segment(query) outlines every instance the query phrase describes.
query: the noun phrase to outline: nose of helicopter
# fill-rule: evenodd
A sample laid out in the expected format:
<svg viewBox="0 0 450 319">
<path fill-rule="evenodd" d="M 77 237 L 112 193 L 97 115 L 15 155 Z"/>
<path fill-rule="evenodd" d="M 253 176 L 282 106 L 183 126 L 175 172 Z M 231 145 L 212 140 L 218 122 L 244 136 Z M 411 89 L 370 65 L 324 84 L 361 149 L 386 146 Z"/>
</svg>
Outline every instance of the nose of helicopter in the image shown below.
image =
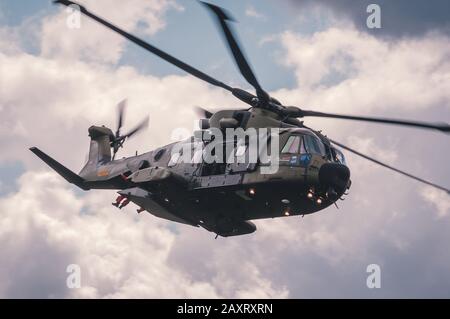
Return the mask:
<svg viewBox="0 0 450 319">
<path fill-rule="evenodd" d="M 340 194 L 344 192 L 349 184 L 350 176 L 350 171 L 347 166 L 341 164 L 335 163 L 327 163 L 322 165 L 319 171 L 319 180 L 321 184 L 326 186 L 330 189 Z"/>
</svg>

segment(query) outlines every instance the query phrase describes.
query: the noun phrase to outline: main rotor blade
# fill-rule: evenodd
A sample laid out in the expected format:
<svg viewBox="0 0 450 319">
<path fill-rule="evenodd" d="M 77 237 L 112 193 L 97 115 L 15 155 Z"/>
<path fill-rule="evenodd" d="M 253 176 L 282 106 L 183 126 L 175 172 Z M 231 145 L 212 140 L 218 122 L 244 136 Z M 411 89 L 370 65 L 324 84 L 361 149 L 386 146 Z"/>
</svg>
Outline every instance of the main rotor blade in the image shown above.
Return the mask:
<svg viewBox="0 0 450 319">
<path fill-rule="evenodd" d="M 124 99 L 118 105 L 118 120 L 116 133 L 116 137 L 118 137 L 120 134 L 120 130 L 123 125 L 124 113 L 126 107 L 127 101 L 128 100 Z"/>
<path fill-rule="evenodd" d="M 217 80 L 193 67 L 172 56 L 137 37 L 125 31 L 97 16 L 89 11 L 83 6 L 71 1 L 65 0 L 55 0 L 54 3 L 58 3 L 66 6 L 75 5 L 79 7 L 82 13 L 96 21 L 126 38 L 139 46 L 152 53 L 183 70 L 192 75 L 215 86 L 218 86 L 231 92 L 234 90 L 229 86 L 222 82 Z"/>
<path fill-rule="evenodd" d="M 132 130 L 126 134 L 121 137 L 124 138 L 128 138 L 135 134 L 141 130 L 148 127 L 149 121 L 149 117 L 147 116 L 143 121 Z"/>
<path fill-rule="evenodd" d="M 403 120 L 395 119 L 381 118 L 358 116 L 349 115 L 333 114 L 313 111 L 303 110 L 297 109 L 297 111 L 292 112 L 293 107 L 290 107 L 292 116 L 297 117 L 316 117 L 333 118 L 353 120 L 369 122 L 407 126 L 428 129 L 433 129 L 438 130 L 442 132 L 449 133 L 450 131 L 450 125 L 446 123 L 431 123 L 412 121 Z"/>
<path fill-rule="evenodd" d="M 199 1 L 208 8 L 214 13 L 221 28 L 230 50 L 241 73 L 248 82 L 256 89 L 257 95 L 261 102 L 265 104 L 269 101 L 269 96 L 262 88 L 256 78 L 236 39 L 226 21 L 233 21 L 229 14 L 228 14 L 221 8 L 215 5 L 208 3 Z"/>
<path fill-rule="evenodd" d="M 351 148 L 340 143 L 330 139 L 332 143 L 357 155 L 375 163 L 391 170 L 420 182 L 446 192 L 450 195 L 450 190 L 446 188 L 428 181 L 408 173 L 384 163 L 367 155 L 361 153 Z"/>
</svg>

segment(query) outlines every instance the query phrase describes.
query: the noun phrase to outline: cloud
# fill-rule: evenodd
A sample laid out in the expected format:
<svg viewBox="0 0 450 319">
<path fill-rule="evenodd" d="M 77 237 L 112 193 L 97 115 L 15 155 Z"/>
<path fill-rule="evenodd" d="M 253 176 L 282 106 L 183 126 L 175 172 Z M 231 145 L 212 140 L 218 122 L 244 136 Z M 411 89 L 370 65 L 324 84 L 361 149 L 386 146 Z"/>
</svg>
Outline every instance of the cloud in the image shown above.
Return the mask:
<svg viewBox="0 0 450 319">
<path fill-rule="evenodd" d="M 435 189 L 430 187 L 424 187 L 423 190 L 421 194 L 430 204 L 436 208 L 437 212 L 437 216 L 440 218 L 446 217 L 449 215 L 450 211 L 450 200 L 449 195 L 444 192 Z"/>
<path fill-rule="evenodd" d="M 93 64 L 67 62 L 63 60 L 55 60 L 26 54 L 10 55 L 0 54 L 0 60 L 4 67 L 0 70 L 1 86 L 0 111 L 3 117 L 0 141 L 8 150 L 0 155 L 0 160 L 31 158 L 27 149 L 35 144 L 59 158 L 73 152 L 81 155 L 66 160 L 69 167 L 81 167 L 88 145 L 87 128 L 93 124 L 104 124 L 114 127 L 116 120 L 116 104 L 124 98 L 129 96 L 129 105 L 124 129 L 130 128 L 150 113 L 150 129 L 143 134 L 129 141 L 129 149 L 142 151 L 170 141 L 171 131 L 177 127 L 184 127 L 191 131 L 197 119 L 192 108 L 196 105 L 214 105 L 215 101 L 222 100 L 225 106 L 233 106 L 234 99 L 219 90 L 209 90 L 206 85 L 187 76 L 169 76 L 161 78 L 141 75 L 134 69 L 125 65 L 116 70 Z M 167 112 L 175 112 L 183 116 L 171 119 L 171 125 L 158 125 L 158 123 L 167 123 Z M 36 121 L 43 113 L 46 119 L 40 121 Z M 175 87 L 179 94 L 172 94 Z"/>
<path fill-rule="evenodd" d="M 390 163 L 394 163 L 398 159 L 398 155 L 396 151 L 392 149 L 387 149 L 384 147 L 382 147 L 375 142 L 374 138 L 364 138 L 356 136 L 350 136 L 347 140 L 354 148 L 358 150 L 362 153 L 375 157 L 380 160 L 384 162 Z"/>
<path fill-rule="evenodd" d="M 286 292 L 278 292 L 271 287 L 271 282 L 260 274 L 260 270 L 251 261 L 241 267 L 242 277 L 230 276 L 234 268 L 223 270 L 211 281 L 192 279 L 188 271 L 180 270 L 168 263 L 168 257 L 178 242 L 177 235 L 169 230 L 166 222 L 144 215 L 133 214 L 134 209 L 128 209 L 124 212 L 114 211 L 101 193 L 91 193 L 79 196 L 59 176 L 49 172 L 28 172 L 21 177 L 19 182 L 20 186 L 16 193 L 0 199 L 0 241 L 2 245 L 2 258 L 0 294 L 2 298 L 15 297 L 47 298 L 51 297 L 92 298 L 162 298 L 166 297 L 191 298 L 238 297 L 258 298 L 262 297 L 287 296 Z M 66 269 L 69 264 L 78 264 L 81 268 L 81 289 L 68 289 L 66 285 L 67 274 Z M 229 289 L 218 288 L 223 284 Z M 225 294 L 219 294 L 218 290 L 223 290 Z M 192 254 L 200 248 L 191 250 Z"/>
<path fill-rule="evenodd" d="M 350 0 L 342 0 L 338 1 L 328 0 L 289 0 L 300 12 L 308 11 L 311 6 L 320 6 L 331 10 L 339 18 L 346 18 L 352 21 L 359 30 L 373 34 L 391 37 L 400 37 L 404 36 L 415 37 L 422 37 L 426 32 L 435 31 L 450 34 L 450 22 L 448 18 L 448 13 L 450 10 L 450 3 L 445 0 L 433 0 L 425 2 L 420 0 L 398 0 L 394 1 L 384 0 L 373 1 L 369 0 L 354 1 Z M 382 25 L 381 29 L 368 29 L 366 23 L 367 18 L 370 14 L 366 12 L 368 5 L 373 3 L 379 4 L 381 11 L 381 17 Z"/>
<path fill-rule="evenodd" d="M 246 8 L 245 13 L 246 16 L 259 19 L 265 19 L 265 16 L 254 8 L 253 6 L 250 6 Z"/>
<path fill-rule="evenodd" d="M 79 13 L 75 12 L 70 8 L 62 7 L 57 14 L 45 17 L 42 22 L 41 35 L 41 52 L 44 57 L 61 58 L 73 60 L 81 59 L 99 62 L 117 63 L 122 54 L 127 40 L 97 23 L 82 15 L 78 18 Z M 145 1 L 133 0 L 124 5 L 123 1 L 111 1 L 107 0 L 95 1 L 86 1 L 80 1 L 80 4 L 85 6 L 92 12 L 110 21 L 121 28 L 132 33 L 138 31 L 144 35 L 153 35 L 166 26 L 163 18 L 166 12 L 171 9 L 184 10 L 181 6 L 170 0 L 157 0 Z M 80 19 L 80 28 L 69 27 L 68 22 L 74 19 Z"/>
<path fill-rule="evenodd" d="M 192 282 L 189 277 L 164 265 L 168 254 L 176 236 L 159 223 L 147 218 L 139 220 L 130 214 L 112 211 L 99 194 L 91 194 L 79 197 L 58 177 L 52 173 L 27 173 L 21 177 L 19 192 L 0 200 L 1 221 L 0 226 L 0 240 L 2 247 L 1 296 L 6 297 L 142 297 L 186 296 L 209 297 L 217 296 L 214 289 L 210 284 L 202 282 Z M 83 288 L 70 290 L 65 286 L 67 277 L 66 268 L 68 264 L 77 264 L 81 266 Z"/>
<path fill-rule="evenodd" d="M 431 36 L 421 39 L 405 39 L 392 43 L 371 36 L 351 28 L 345 29 L 330 28 L 310 36 L 301 36 L 289 31 L 283 33 L 280 39 L 286 51 L 280 62 L 294 70 L 300 90 L 280 90 L 280 94 L 291 95 L 287 103 L 294 103 L 299 100 L 306 105 L 317 105 L 326 110 L 337 110 L 346 111 L 359 109 L 365 112 L 372 110 L 399 110 L 422 109 L 439 104 L 446 108 L 450 105 L 450 92 L 445 88 L 449 85 L 450 55 L 449 37 L 443 36 Z"/>
</svg>

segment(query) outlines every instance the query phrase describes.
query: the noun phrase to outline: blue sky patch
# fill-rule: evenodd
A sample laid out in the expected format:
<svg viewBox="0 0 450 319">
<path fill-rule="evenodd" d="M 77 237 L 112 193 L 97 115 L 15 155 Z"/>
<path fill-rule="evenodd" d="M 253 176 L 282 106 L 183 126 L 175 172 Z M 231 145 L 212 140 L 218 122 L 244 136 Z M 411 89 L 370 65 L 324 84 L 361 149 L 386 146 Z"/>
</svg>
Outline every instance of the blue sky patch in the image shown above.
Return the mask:
<svg viewBox="0 0 450 319">
<path fill-rule="evenodd" d="M 17 191 L 17 181 L 20 177 L 25 171 L 24 165 L 19 161 L 0 163 L 0 196 L 3 196 L 12 192 Z"/>
</svg>

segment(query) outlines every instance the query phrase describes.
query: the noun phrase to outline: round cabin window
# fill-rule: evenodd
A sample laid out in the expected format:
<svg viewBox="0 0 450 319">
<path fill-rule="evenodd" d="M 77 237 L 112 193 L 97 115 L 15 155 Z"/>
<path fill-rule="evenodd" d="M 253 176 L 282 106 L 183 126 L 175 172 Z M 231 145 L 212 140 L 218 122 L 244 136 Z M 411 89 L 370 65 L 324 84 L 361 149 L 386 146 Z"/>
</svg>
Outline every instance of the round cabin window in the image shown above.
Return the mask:
<svg viewBox="0 0 450 319">
<path fill-rule="evenodd" d="M 157 161 L 159 161 L 165 152 L 165 149 L 162 149 L 158 150 L 154 156 L 154 160 Z"/>
</svg>

